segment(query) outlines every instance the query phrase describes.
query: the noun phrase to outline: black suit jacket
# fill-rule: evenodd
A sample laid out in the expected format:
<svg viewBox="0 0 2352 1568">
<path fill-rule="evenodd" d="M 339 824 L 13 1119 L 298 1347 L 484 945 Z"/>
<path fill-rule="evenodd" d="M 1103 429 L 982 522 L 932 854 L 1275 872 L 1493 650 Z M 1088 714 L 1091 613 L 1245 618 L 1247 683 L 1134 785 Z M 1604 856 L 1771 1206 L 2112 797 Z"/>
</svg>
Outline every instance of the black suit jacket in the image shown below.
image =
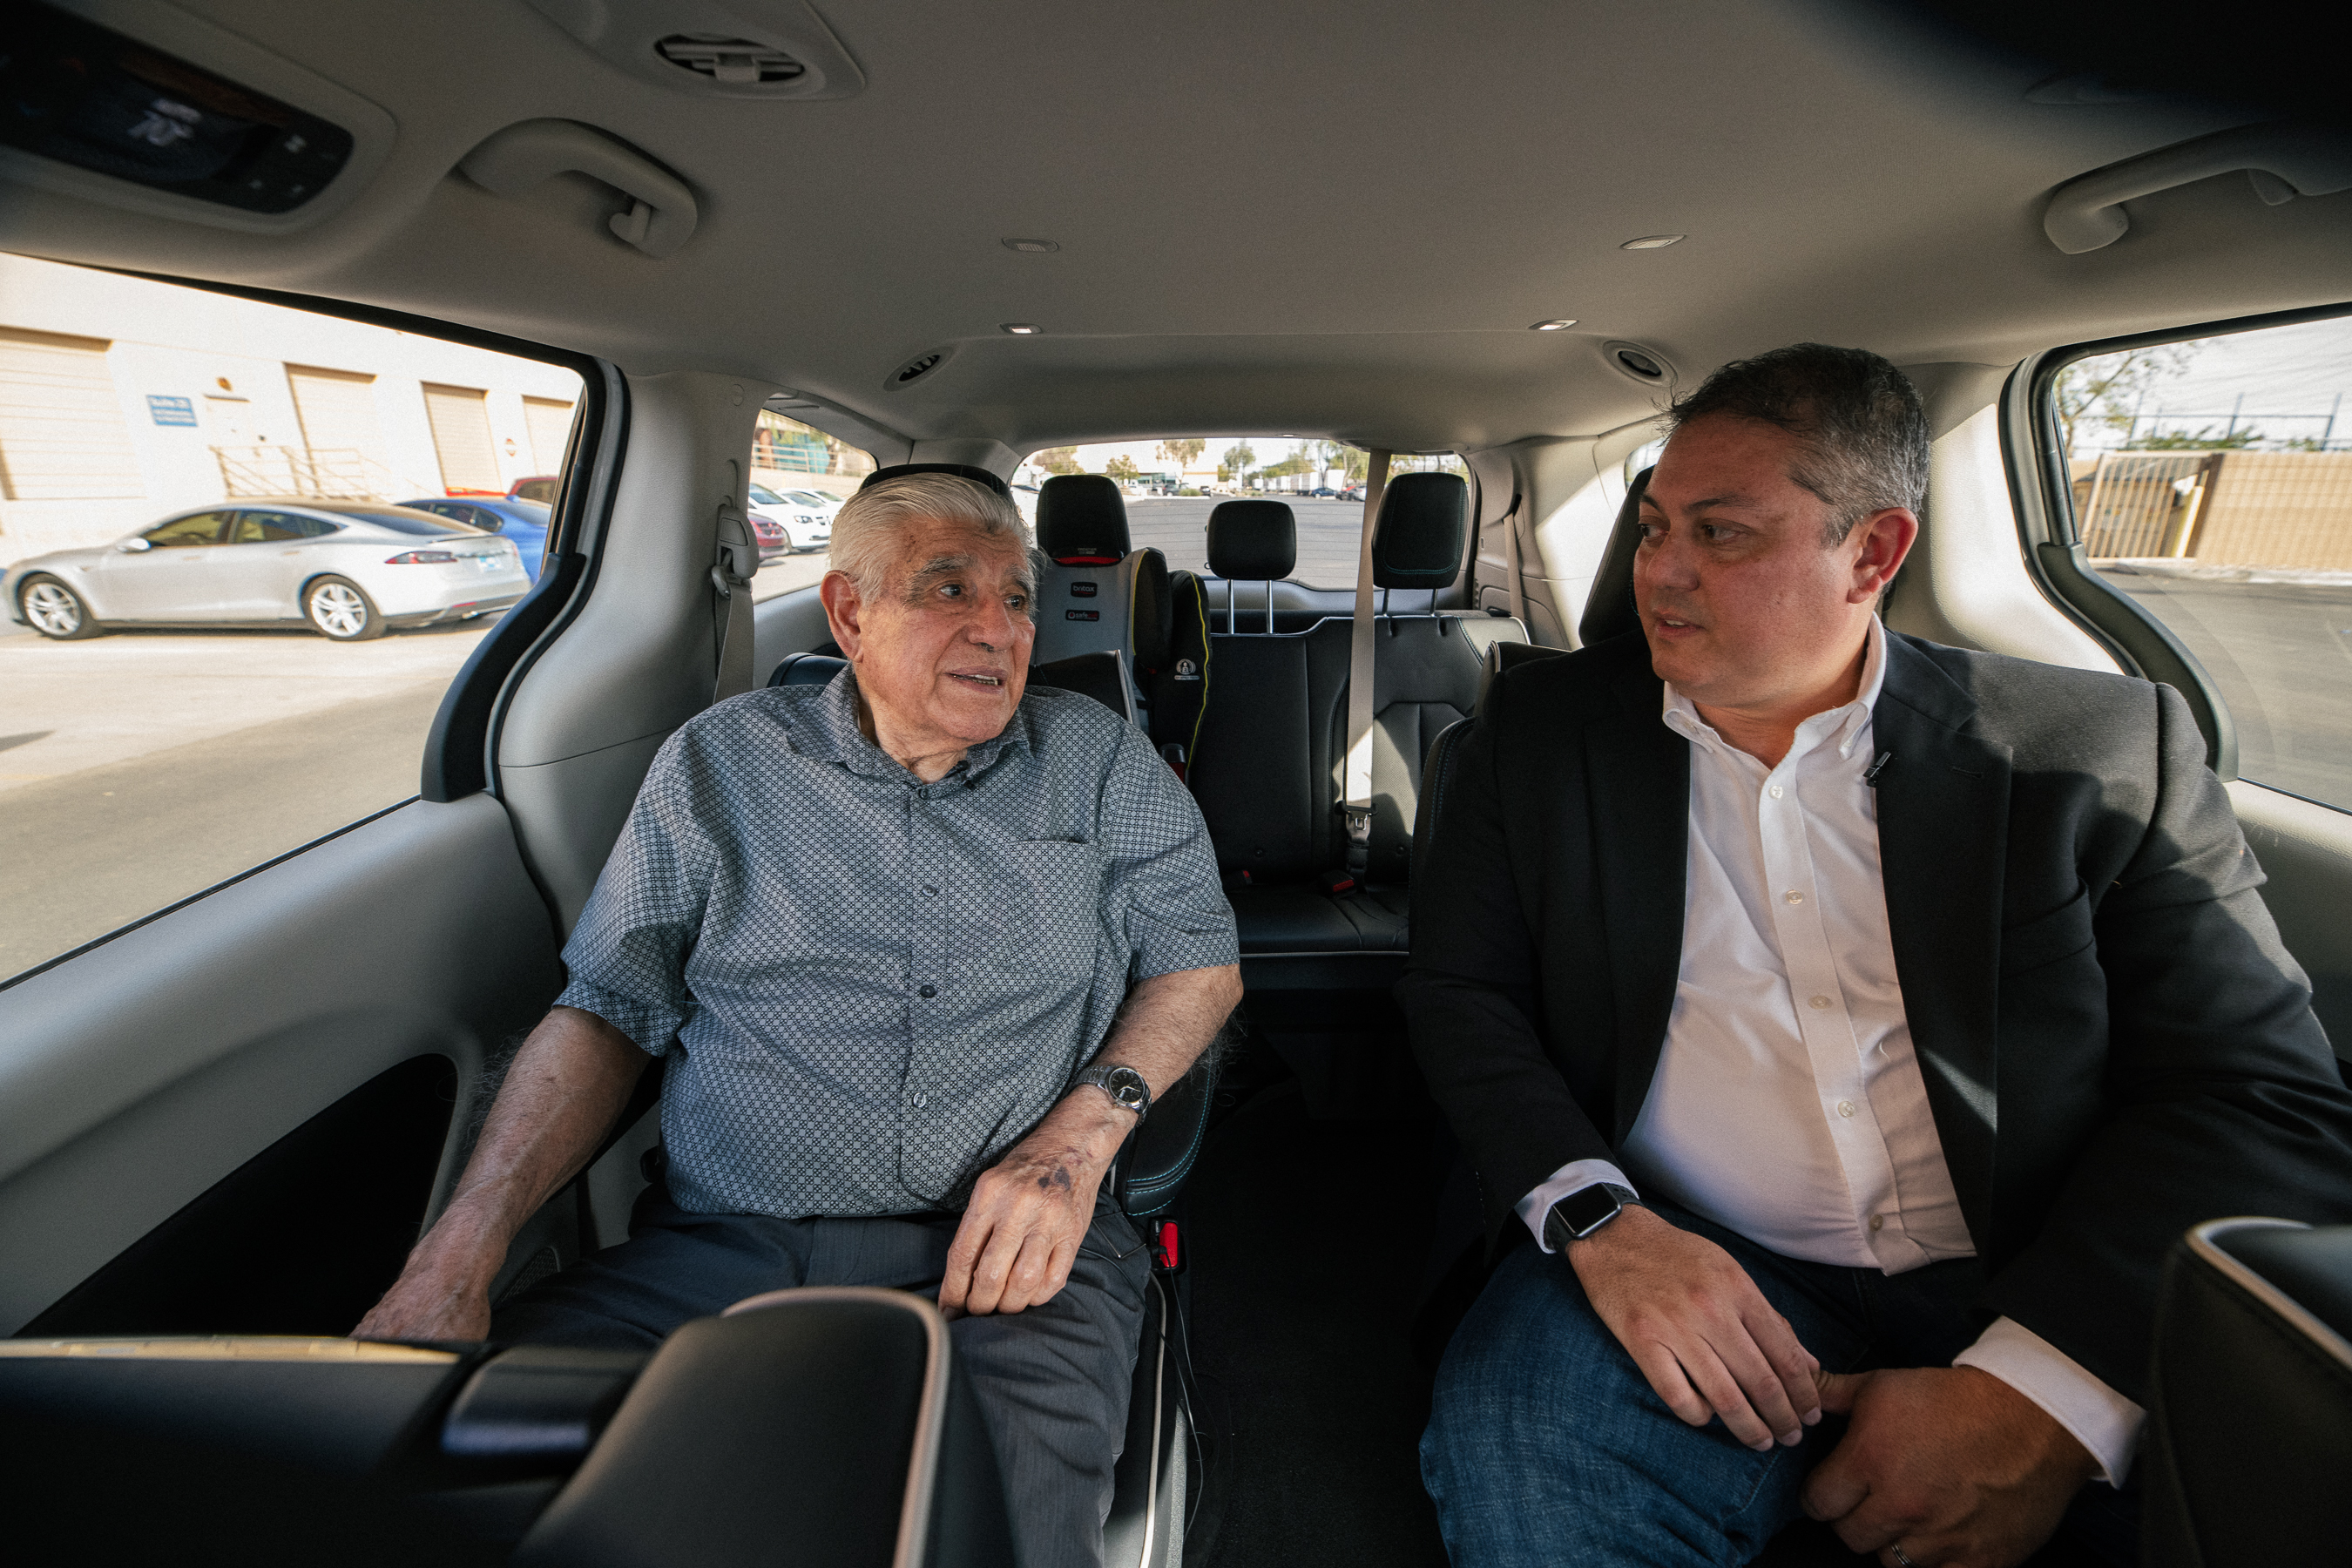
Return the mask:
<svg viewBox="0 0 2352 1568">
<path fill-rule="evenodd" d="M 2239 1213 L 2337 1223 L 2352 1217 L 2352 1106 L 2297 968 L 2256 891 L 2263 879 L 2179 693 L 2138 680 L 1969 652 L 1889 634 L 1885 679 L 1874 715 L 1881 853 L 1893 947 L 1926 1089 L 1969 1232 L 1992 1277 L 1981 1310 L 2013 1317 L 2127 1396 L 2141 1400 L 2159 1267 L 2169 1246 L 2193 1223 Z M 1662 686 L 1636 634 L 1514 669 L 1496 679 L 1447 781 L 1413 889 L 1412 952 L 1398 991 L 1425 1077 L 1473 1160 L 1496 1234 L 1518 1199 L 1572 1159 L 1614 1157 L 1639 1114 L 1661 1054 L 1679 972 L 1687 847 L 1689 744 L 1662 723 Z"/>
</svg>

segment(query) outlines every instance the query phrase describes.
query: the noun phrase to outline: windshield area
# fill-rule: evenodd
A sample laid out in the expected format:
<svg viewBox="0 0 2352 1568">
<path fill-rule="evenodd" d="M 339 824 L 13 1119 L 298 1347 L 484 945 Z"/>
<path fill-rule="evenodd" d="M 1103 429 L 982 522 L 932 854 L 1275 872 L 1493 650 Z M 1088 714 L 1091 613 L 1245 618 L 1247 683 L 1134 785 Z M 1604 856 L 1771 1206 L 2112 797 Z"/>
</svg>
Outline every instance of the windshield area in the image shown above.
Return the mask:
<svg viewBox="0 0 2352 1568">
<path fill-rule="evenodd" d="M 1051 447 L 1032 454 L 1013 475 L 1014 487 L 1041 485 L 1048 478 L 1066 473 L 1098 473 L 1117 480 L 1125 495 L 1132 544 L 1161 550 L 1171 569 L 1206 574 L 1206 531 L 1209 514 L 1224 500 L 1241 498 L 1281 500 L 1291 506 L 1297 528 L 1297 563 L 1288 580 L 1307 587 L 1342 591 L 1355 584 L 1369 452 L 1339 441 L 1285 434 L 1175 437 Z M 1391 475 L 1414 471 L 1467 472 L 1458 457 L 1400 455 L 1391 460 Z"/>
</svg>

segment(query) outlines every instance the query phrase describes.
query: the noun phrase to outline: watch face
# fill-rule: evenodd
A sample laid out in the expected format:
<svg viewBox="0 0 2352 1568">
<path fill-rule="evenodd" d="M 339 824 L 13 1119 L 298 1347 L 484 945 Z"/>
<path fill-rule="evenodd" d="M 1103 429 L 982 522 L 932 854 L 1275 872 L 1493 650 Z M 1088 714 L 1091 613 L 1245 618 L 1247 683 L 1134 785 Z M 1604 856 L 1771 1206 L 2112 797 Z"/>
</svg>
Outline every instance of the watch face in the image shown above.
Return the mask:
<svg viewBox="0 0 2352 1568">
<path fill-rule="evenodd" d="M 1566 1224 L 1572 1236 L 1581 1237 L 1618 1213 L 1620 1200 L 1603 1185 L 1596 1184 L 1578 1190 L 1559 1201 L 1554 1211 Z"/>
<path fill-rule="evenodd" d="M 1139 1072 L 1127 1068 L 1118 1068 L 1108 1074 L 1104 1086 L 1117 1102 L 1131 1110 L 1140 1110 L 1150 1100 L 1148 1084 Z"/>
</svg>

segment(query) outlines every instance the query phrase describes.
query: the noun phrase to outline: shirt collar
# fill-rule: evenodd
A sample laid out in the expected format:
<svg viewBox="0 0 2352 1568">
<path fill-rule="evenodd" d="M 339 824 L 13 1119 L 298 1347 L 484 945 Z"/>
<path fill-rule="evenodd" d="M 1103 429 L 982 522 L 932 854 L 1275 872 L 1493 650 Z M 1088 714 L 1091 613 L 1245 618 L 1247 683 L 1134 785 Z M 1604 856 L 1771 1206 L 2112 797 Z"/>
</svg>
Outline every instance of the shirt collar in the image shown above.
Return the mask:
<svg viewBox="0 0 2352 1568">
<path fill-rule="evenodd" d="M 794 736 L 795 749 L 811 758 L 836 762 L 861 775 L 910 783 L 914 775 L 865 736 L 858 719 L 856 669 L 848 667 L 827 683 L 813 710 L 813 722 L 804 732 Z M 1034 753 L 1029 698 L 1025 692 L 1023 701 L 1000 735 L 971 745 L 962 760 L 940 782 L 956 778 L 960 770 L 966 781 L 977 778 L 1010 749 L 1025 753 Z"/>
<path fill-rule="evenodd" d="M 1847 703 L 1809 717 L 1799 725 L 1791 755 L 1809 752 L 1825 741 L 1833 742 L 1841 758 L 1849 757 L 1870 724 L 1871 716 L 1884 686 L 1886 661 L 1884 628 L 1876 615 L 1870 616 L 1866 626 L 1864 660 L 1855 697 Z M 1668 728 L 1692 741 L 1712 746 L 1724 745 L 1717 732 L 1704 720 L 1695 704 L 1677 691 L 1671 680 L 1664 683 L 1662 717 Z"/>
</svg>

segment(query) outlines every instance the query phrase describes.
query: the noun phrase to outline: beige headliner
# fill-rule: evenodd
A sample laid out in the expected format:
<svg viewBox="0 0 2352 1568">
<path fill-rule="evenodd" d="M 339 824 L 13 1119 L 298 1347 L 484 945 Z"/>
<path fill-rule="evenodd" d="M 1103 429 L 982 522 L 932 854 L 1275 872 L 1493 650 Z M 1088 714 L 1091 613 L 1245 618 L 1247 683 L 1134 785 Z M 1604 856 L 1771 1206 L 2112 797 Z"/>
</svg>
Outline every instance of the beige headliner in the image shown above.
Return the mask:
<svg viewBox="0 0 2352 1568">
<path fill-rule="evenodd" d="M 2211 111 L 2154 104 L 2057 107 L 2025 102 L 2030 74 L 1938 64 L 1790 0 L 1309 5 L 825 0 L 821 9 L 869 84 L 843 100 L 749 102 L 667 90 L 617 71 L 520 0 L 428 0 L 330 9 L 312 0 L 208 0 L 186 7 L 382 106 L 399 126 L 391 156 L 358 201 L 300 235 L 241 235 L 10 187 L 0 237 L 12 249 L 378 303 L 607 356 L 635 373 L 692 366 L 788 385 L 908 439 L 999 441 L 1019 452 L 1058 441 L 1255 428 L 1331 435 L 1412 449 L 1464 448 L 1619 426 L 1657 400 L 1606 364 L 1603 339 L 1649 344 L 1689 378 L 1738 355 L 1802 337 L 1870 345 L 1903 361 L 2007 363 L 2052 342 L 2352 298 L 2352 194 L 2263 207 L 2236 174 L 2135 204 L 2131 235 L 2107 250 L 2064 257 L 2039 231 L 2041 199 L 2074 174 L 2230 123 Z M 583 121 L 635 144 L 685 176 L 703 200 L 702 227 L 676 257 L 654 262 L 602 233 L 612 194 L 570 176 L 509 202 L 449 171 L 503 125 L 541 116 Z M 884 390 L 894 366 L 941 347 L 950 359 L 911 388 Z M 1667 231 L 1691 237 L 1670 249 L 1626 253 L 1620 241 Z M 1013 255 L 1005 236 L 1050 237 L 1058 254 Z M 1044 337 L 1006 338 L 1003 321 L 1039 322 Z M 1538 335 L 1528 324 L 1564 315 L 1576 330 Z"/>
</svg>

